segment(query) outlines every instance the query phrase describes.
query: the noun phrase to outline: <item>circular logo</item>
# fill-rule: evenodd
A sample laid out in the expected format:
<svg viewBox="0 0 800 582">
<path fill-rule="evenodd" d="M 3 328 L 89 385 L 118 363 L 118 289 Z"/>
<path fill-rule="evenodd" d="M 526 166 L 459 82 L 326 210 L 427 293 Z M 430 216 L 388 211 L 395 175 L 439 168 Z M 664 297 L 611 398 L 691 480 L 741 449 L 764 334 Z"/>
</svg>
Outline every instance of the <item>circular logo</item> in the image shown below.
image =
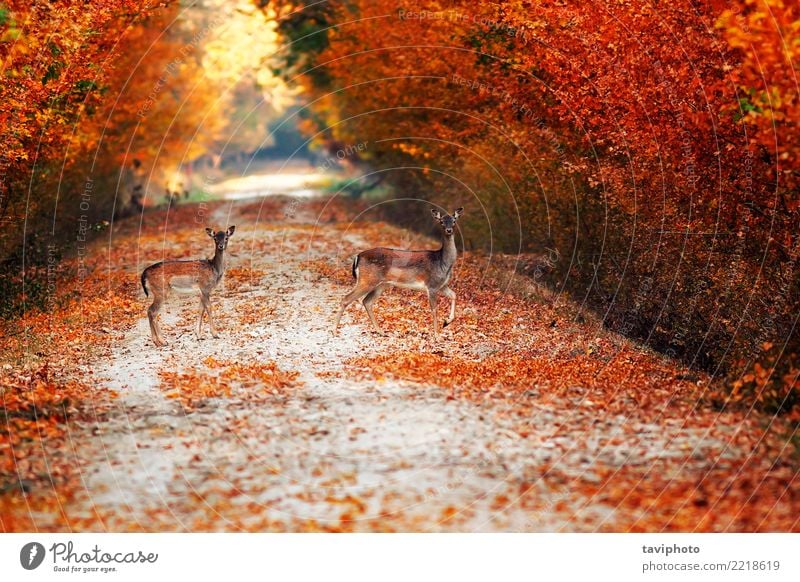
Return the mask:
<svg viewBox="0 0 800 582">
<path fill-rule="evenodd" d="M 23 568 L 27 570 L 33 570 L 40 566 L 45 557 L 45 549 L 43 545 L 37 542 L 30 542 L 23 546 L 20 552 L 20 562 Z"/>
</svg>

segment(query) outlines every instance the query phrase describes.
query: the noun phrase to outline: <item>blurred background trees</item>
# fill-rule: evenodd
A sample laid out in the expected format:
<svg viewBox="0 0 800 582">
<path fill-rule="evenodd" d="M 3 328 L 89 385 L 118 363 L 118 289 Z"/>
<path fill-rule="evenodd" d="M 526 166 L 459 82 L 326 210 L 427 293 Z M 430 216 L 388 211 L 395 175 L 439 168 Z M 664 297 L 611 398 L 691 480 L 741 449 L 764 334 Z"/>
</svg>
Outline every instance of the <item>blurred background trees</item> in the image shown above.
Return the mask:
<svg viewBox="0 0 800 582">
<path fill-rule="evenodd" d="M 226 160 L 242 160 L 273 144 L 269 126 L 284 115 L 295 98 L 284 82 L 271 72 L 270 60 L 277 47 L 278 37 L 275 21 L 249 1 L 202 0 L 190 2 L 138 0 L 80 2 L 67 0 L 56 7 L 44 3 L 0 2 L 0 48 L 4 77 L 0 92 L 0 113 L 3 149 L 0 155 L 0 217 L 5 227 L 0 234 L 0 256 L 5 264 L 34 263 L 45 257 L 47 245 L 56 245 L 59 254 L 75 247 L 87 234 L 120 216 L 198 193 L 207 177 Z"/>
</svg>

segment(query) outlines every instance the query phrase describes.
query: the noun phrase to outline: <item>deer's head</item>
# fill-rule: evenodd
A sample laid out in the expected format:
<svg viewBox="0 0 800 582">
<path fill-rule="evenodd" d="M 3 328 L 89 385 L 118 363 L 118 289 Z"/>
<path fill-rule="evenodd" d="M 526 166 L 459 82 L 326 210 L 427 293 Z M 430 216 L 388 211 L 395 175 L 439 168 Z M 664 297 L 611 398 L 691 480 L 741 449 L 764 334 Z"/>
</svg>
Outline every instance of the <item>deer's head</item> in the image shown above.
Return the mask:
<svg viewBox="0 0 800 582">
<path fill-rule="evenodd" d="M 452 215 L 443 214 L 443 213 L 436 209 L 431 210 L 433 216 L 439 223 L 445 235 L 449 237 L 453 235 L 456 221 L 463 213 L 463 208 L 460 207 L 454 211 Z"/>
<path fill-rule="evenodd" d="M 225 250 L 227 246 L 229 238 L 232 236 L 235 230 L 235 226 L 231 226 L 225 231 L 221 230 L 216 232 L 210 228 L 205 228 L 206 232 L 210 237 L 214 239 L 216 248 L 221 251 Z"/>
</svg>

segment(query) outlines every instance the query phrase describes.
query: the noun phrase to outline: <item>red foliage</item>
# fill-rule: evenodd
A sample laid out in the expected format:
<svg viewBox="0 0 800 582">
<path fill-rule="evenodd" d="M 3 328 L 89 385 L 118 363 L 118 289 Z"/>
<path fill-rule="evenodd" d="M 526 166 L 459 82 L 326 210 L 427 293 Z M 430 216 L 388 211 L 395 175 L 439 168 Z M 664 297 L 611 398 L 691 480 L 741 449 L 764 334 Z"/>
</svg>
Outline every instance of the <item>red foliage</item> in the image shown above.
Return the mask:
<svg viewBox="0 0 800 582">
<path fill-rule="evenodd" d="M 296 75 L 313 98 L 313 133 L 344 143 L 369 143 L 365 157 L 394 184 L 401 202 L 392 216 L 405 224 L 416 224 L 408 197 L 420 197 L 442 206 L 467 205 L 462 232 L 466 243 L 515 253 L 521 250 L 555 256 L 550 282 L 603 313 L 605 324 L 706 370 L 730 370 L 729 386 L 758 358 L 767 369 L 763 343 L 788 343 L 784 356 L 800 352 L 800 341 L 793 325 L 800 303 L 797 260 L 800 255 L 798 190 L 800 101 L 796 80 L 798 6 L 778 0 L 648 3 L 422 1 L 411 10 L 383 0 L 317 4 L 275 0 L 284 18 L 283 32 L 291 40 L 288 75 Z M 786 357 L 770 365 L 775 385 L 791 372 Z M 799 401 L 789 383 L 790 403 Z"/>
</svg>

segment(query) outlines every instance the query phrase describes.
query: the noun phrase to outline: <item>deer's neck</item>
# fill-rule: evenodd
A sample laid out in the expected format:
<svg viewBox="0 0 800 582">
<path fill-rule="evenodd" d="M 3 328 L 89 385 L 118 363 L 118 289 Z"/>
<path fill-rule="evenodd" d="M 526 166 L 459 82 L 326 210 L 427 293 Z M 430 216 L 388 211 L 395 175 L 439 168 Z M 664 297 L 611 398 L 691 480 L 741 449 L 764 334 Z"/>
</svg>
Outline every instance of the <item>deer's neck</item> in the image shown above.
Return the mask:
<svg viewBox="0 0 800 582">
<path fill-rule="evenodd" d="M 443 266 L 448 269 L 454 264 L 457 256 L 457 251 L 454 238 L 453 236 L 449 236 L 442 234 L 442 246 L 440 250 L 440 260 Z"/>
<path fill-rule="evenodd" d="M 224 251 L 215 246 L 215 253 L 213 257 L 210 262 L 211 262 L 212 267 L 219 278 L 223 274 L 225 266 Z"/>
</svg>

